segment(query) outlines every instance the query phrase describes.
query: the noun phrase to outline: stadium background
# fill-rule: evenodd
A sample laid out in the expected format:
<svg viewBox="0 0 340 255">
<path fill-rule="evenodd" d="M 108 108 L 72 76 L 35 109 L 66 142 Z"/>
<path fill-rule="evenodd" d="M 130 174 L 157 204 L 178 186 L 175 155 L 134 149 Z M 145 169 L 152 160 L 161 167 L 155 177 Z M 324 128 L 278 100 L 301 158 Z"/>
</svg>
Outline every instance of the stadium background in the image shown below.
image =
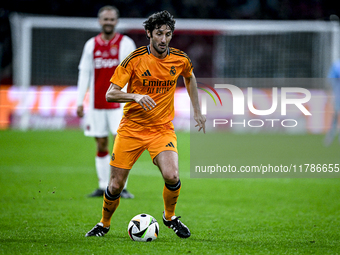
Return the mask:
<svg viewBox="0 0 340 255">
<path fill-rule="evenodd" d="M 23 62 L 22 51 L 18 50 L 25 38 L 21 38 L 16 35 L 26 25 L 23 21 L 18 29 L 13 29 L 13 16 L 19 16 L 18 20 L 28 17 L 95 17 L 97 12 L 104 2 L 50 1 L 42 3 L 38 1 L 16 1 L 6 3 L 0 12 L 2 37 L 0 50 L 1 62 L 0 83 L 2 87 L 1 98 L 2 102 L 0 120 L 0 128 L 50 128 L 77 127 L 80 123 L 73 110 L 75 102 L 70 99 L 75 97 L 75 85 L 77 81 L 77 68 L 84 43 L 90 37 L 98 33 L 99 29 L 46 29 L 37 27 L 32 29 L 31 54 L 31 61 L 23 68 L 17 67 Z M 197 78 L 215 77 L 252 78 L 324 78 L 333 60 L 337 58 L 331 48 L 332 35 L 328 33 L 306 31 L 300 33 L 290 32 L 279 34 L 260 34 L 237 34 L 227 37 L 217 30 L 221 23 L 216 23 L 217 29 L 200 30 L 201 21 L 195 30 L 177 30 L 171 45 L 186 52 L 191 57 Z M 121 10 L 121 18 L 138 18 L 145 17 L 157 10 L 164 8 L 170 10 L 176 18 L 185 20 L 192 19 L 211 19 L 225 21 L 265 20 L 275 25 L 278 20 L 314 20 L 323 21 L 336 20 L 337 9 L 326 1 L 212 1 L 208 3 L 199 1 L 176 1 L 160 2 L 148 1 L 143 5 L 120 1 L 114 3 Z M 134 39 L 138 47 L 146 44 L 143 28 L 136 23 L 136 29 L 126 29 L 121 31 Z M 183 119 L 187 118 L 189 105 L 188 99 L 180 95 L 186 102 L 177 106 L 177 127 L 186 129 Z M 331 114 L 331 100 L 319 110 L 326 113 L 323 119 L 324 127 L 317 132 L 326 132 Z M 30 109 L 30 124 L 22 125 L 23 108 Z M 327 94 L 325 83 L 320 81 L 318 87 L 306 86 L 310 89 L 322 89 Z M 179 78 L 179 92 L 184 92 L 182 80 Z M 23 104 L 22 95 L 27 92 L 28 98 Z M 23 74 L 29 69 L 29 79 Z M 26 87 L 30 91 L 22 92 L 22 87 Z M 224 30 L 224 34 L 231 33 Z"/>
</svg>

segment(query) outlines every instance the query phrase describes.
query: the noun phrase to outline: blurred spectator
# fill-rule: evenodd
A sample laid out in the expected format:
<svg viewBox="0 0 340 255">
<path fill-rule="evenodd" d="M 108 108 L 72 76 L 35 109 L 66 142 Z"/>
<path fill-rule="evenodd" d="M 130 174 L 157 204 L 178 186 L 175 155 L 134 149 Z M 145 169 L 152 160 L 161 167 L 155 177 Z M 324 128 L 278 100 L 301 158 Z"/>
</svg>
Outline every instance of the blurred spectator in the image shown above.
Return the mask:
<svg viewBox="0 0 340 255">
<path fill-rule="evenodd" d="M 334 63 L 333 64 L 329 72 L 328 77 L 330 83 L 332 88 L 333 102 L 333 109 L 334 111 L 332 119 L 331 126 L 324 140 L 324 145 L 327 146 L 331 145 L 331 144 L 338 133 L 339 132 L 338 127 L 338 119 L 340 111 L 340 60 L 339 60 Z"/>
</svg>

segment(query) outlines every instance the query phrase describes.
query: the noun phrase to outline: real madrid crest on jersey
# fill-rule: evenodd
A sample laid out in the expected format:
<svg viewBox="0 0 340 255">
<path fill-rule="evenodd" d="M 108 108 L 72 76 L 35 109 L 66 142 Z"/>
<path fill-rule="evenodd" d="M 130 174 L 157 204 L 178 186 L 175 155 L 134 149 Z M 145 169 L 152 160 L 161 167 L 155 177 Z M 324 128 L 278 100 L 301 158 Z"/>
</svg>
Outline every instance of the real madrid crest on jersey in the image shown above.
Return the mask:
<svg viewBox="0 0 340 255">
<path fill-rule="evenodd" d="M 170 75 L 173 76 L 177 73 L 176 72 L 175 66 L 171 66 Z"/>
</svg>

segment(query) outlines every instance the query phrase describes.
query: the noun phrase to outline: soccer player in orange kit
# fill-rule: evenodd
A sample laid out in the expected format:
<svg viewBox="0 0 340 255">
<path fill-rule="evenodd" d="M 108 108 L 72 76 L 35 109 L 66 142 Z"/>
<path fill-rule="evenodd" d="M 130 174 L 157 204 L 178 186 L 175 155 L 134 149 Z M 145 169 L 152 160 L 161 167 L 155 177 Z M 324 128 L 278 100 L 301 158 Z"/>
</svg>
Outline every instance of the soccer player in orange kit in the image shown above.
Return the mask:
<svg viewBox="0 0 340 255">
<path fill-rule="evenodd" d="M 147 37 L 150 41 L 149 45 L 138 48 L 120 63 L 111 79 L 111 84 L 106 95 L 107 102 L 126 103 L 124 107 L 124 114 L 118 130 L 111 159 L 111 176 L 109 184 L 105 192 L 101 220 L 86 236 L 103 236 L 109 231 L 112 216 L 120 201 L 120 195 L 130 170 L 144 150 L 148 150 L 155 165 L 159 168 L 165 183 L 163 190 L 164 211 L 163 216 L 163 223 L 174 231 L 180 238 L 188 238 L 191 234 L 189 228 L 183 224 L 175 214 L 175 209 L 181 186 L 178 169 L 178 163 L 177 140 L 172 121 L 174 117 L 174 95 L 178 77 L 182 75 L 194 110 L 194 117 L 200 132 L 201 128 L 205 132 L 205 119 L 200 110 L 197 89 L 197 85 L 190 58 L 183 52 L 169 47 L 175 27 L 175 21 L 170 13 L 165 10 L 152 15 L 143 23 Z M 128 82 L 127 93 L 120 91 Z"/>
</svg>

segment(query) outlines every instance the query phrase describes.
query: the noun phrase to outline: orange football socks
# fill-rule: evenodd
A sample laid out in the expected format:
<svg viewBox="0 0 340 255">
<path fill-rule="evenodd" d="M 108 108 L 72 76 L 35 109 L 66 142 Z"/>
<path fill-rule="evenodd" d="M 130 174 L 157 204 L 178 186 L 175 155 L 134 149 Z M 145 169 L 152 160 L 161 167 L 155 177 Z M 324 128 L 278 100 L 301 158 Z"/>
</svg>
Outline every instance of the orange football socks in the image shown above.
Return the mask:
<svg viewBox="0 0 340 255">
<path fill-rule="evenodd" d="M 180 194 L 181 184 L 181 183 L 179 180 L 178 183 L 174 185 L 170 185 L 165 183 L 163 190 L 163 194 L 164 208 L 165 216 L 166 220 L 171 220 L 171 217 L 175 215 L 175 210 L 179 194 Z"/>
<path fill-rule="evenodd" d="M 109 192 L 107 188 L 106 190 L 103 199 L 103 200 L 102 219 L 99 221 L 103 223 L 104 227 L 108 227 L 110 226 L 111 218 L 113 214 L 118 206 L 120 201 L 120 194 L 116 196 L 112 196 Z"/>
</svg>

